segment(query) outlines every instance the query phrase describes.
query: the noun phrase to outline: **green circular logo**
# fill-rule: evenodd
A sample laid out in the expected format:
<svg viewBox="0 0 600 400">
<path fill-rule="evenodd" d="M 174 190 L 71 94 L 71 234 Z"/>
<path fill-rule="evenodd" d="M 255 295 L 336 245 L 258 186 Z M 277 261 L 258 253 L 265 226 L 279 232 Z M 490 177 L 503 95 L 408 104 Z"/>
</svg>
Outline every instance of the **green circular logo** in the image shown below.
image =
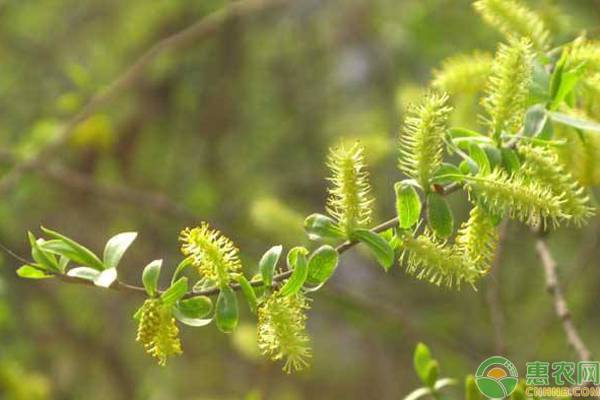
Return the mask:
<svg viewBox="0 0 600 400">
<path fill-rule="evenodd" d="M 500 356 L 493 356 L 483 361 L 479 366 L 475 375 L 476 383 L 481 393 L 491 399 L 501 399 L 507 397 L 512 394 L 516 387 L 518 382 L 518 373 L 514 364 L 509 360 Z"/>
</svg>

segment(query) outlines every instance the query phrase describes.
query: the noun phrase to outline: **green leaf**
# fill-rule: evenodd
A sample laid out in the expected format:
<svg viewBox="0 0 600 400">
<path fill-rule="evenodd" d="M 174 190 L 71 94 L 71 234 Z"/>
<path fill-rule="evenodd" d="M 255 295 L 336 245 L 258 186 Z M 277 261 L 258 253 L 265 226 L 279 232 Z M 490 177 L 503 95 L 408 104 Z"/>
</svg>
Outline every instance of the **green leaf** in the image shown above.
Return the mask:
<svg viewBox="0 0 600 400">
<path fill-rule="evenodd" d="M 180 300 L 176 303 L 174 307 L 184 316 L 191 319 L 199 319 L 204 317 L 208 315 L 212 310 L 212 301 L 209 297 L 205 296 L 196 296 L 189 298 Z"/>
<path fill-rule="evenodd" d="M 585 131 L 591 132 L 600 133 L 600 123 L 576 117 L 562 113 L 553 111 L 548 111 L 548 115 L 552 121 L 561 124 Z"/>
<path fill-rule="evenodd" d="M 275 269 L 279 261 L 280 256 L 283 249 L 284 248 L 280 245 L 274 246 L 264 253 L 259 263 L 259 271 L 262 277 L 265 287 L 270 288 L 272 285 L 272 281 Z"/>
<path fill-rule="evenodd" d="M 419 220 L 421 212 L 421 207 L 422 207 L 420 199 L 415 189 L 411 185 L 407 185 L 401 182 L 397 182 L 394 186 L 396 197 L 396 210 L 399 222 L 399 226 L 404 229 L 409 229 L 416 224 Z"/>
<path fill-rule="evenodd" d="M 482 400 L 482 396 L 477 386 L 475 379 L 473 375 L 469 375 L 466 377 L 465 384 L 465 400 Z"/>
<path fill-rule="evenodd" d="M 519 158 L 517 154 L 514 150 L 506 148 L 502 148 L 501 151 L 503 165 L 510 174 L 518 172 L 521 168 L 521 164 Z"/>
<path fill-rule="evenodd" d="M 41 279 L 52 278 L 53 275 L 48 274 L 42 270 L 32 265 L 24 265 L 16 270 L 17 275 L 22 278 L 33 279 Z"/>
<path fill-rule="evenodd" d="M 533 67 L 533 74 L 530 86 L 530 102 L 540 102 L 547 103 L 550 99 L 549 87 L 550 85 L 550 76 L 542 63 L 535 61 Z"/>
<path fill-rule="evenodd" d="M 304 227 L 310 240 L 331 239 L 345 239 L 346 237 L 343 231 L 341 231 L 334 220 L 324 215 L 315 213 L 306 218 L 304 222 Z"/>
<path fill-rule="evenodd" d="M 248 280 L 242 275 L 237 277 L 237 281 L 240 285 L 240 287 L 248 303 L 249 309 L 250 307 L 251 312 L 256 313 L 257 307 L 257 299 L 256 294 L 254 289 Z"/>
<path fill-rule="evenodd" d="M 578 82 L 583 76 L 585 72 L 585 66 L 582 64 L 573 68 L 556 68 L 554 72 L 556 74 L 561 74 L 560 79 L 557 79 L 557 87 L 553 89 L 552 97 L 552 101 L 550 105 L 550 110 L 556 110 L 568 97 L 572 92 Z"/>
<path fill-rule="evenodd" d="M 111 238 L 107 243 L 104 250 L 103 259 L 105 268 L 116 268 L 118 265 L 124 253 L 137 237 L 137 232 L 126 232 L 115 235 Z"/>
<path fill-rule="evenodd" d="M 352 233 L 352 239 L 364 243 L 371 251 L 380 265 L 387 271 L 393 265 L 395 253 L 393 249 L 387 241 L 377 234 L 368 230 L 358 229 Z"/>
<path fill-rule="evenodd" d="M 300 290 L 307 278 L 308 274 L 308 264 L 306 256 L 309 253 L 307 249 L 303 247 L 294 247 L 288 252 L 287 259 L 288 267 L 293 270 L 292 274 L 280 290 L 279 293 L 284 296 L 289 296 L 295 294 Z"/>
<path fill-rule="evenodd" d="M 561 81 L 566 62 L 567 62 L 567 52 L 563 52 L 559 60 L 556 64 L 554 68 L 553 72 L 550 78 L 549 86 L 550 98 L 555 99 L 559 91 L 561 85 Z"/>
<path fill-rule="evenodd" d="M 28 236 L 31 248 L 31 253 L 32 257 L 36 263 L 40 265 L 44 269 L 50 270 L 52 271 L 61 272 L 55 255 L 41 248 L 40 244 L 44 243 L 44 239 L 36 239 L 34 235 L 30 232 L 28 232 Z"/>
<path fill-rule="evenodd" d="M 59 259 L 58 264 L 58 268 L 61 273 L 64 273 L 68 265 L 69 261 L 69 259 L 68 258 L 64 256 L 60 256 Z"/>
<path fill-rule="evenodd" d="M 438 237 L 443 238 L 448 238 L 453 233 L 454 225 L 454 220 L 452 212 L 445 198 L 439 194 L 434 192 L 432 192 L 427 195 L 427 221 L 429 226 Z"/>
<path fill-rule="evenodd" d="M 163 260 L 161 259 L 150 261 L 150 263 L 144 268 L 142 275 L 142 282 L 145 289 L 149 296 L 154 297 L 158 292 L 158 284 Z"/>
<path fill-rule="evenodd" d="M 415 349 L 413 357 L 414 369 L 420 379 L 425 383 L 427 380 L 429 372 L 429 365 L 432 360 L 433 362 L 429 348 L 423 343 L 418 343 Z"/>
<path fill-rule="evenodd" d="M 224 333 L 232 333 L 238 324 L 239 314 L 238 304 L 236 295 L 230 286 L 225 286 L 221 288 L 217 299 L 215 316 L 217 328 Z"/>
<path fill-rule="evenodd" d="M 468 160 L 463 160 L 459 165 L 459 170 L 460 170 L 462 174 L 467 175 L 472 173 L 476 174 L 476 169 L 472 168 L 477 166 L 472 163 L 466 161 Z"/>
<path fill-rule="evenodd" d="M 68 276 L 75 277 L 82 279 L 88 280 L 93 282 L 101 273 L 97 270 L 92 268 L 86 267 L 77 267 L 69 270 L 67 273 Z"/>
<path fill-rule="evenodd" d="M 47 241 L 43 243 L 43 248 L 56 254 L 63 255 L 69 258 L 76 263 L 99 270 L 105 269 L 104 265 L 100 259 L 90 250 L 71 239 L 63 235 L 49 229 L 42 227 L 41 230 L 51 237 L 63 243 L 63 246 L 54 246 L 54 251 L 45 245 L 55 241 Z"/>
<path fill-rule="evenodd" d="M 171 279 L 171 284 L 172 284 L 176 281 L 186 268 L 193 265 L 193 258 L 191 257 L 187 257 L 179 263 L 175 270 L 175 271 Z"/>
<path fill-rule="evenodd" d="M 432 183 L 441 184 L 448 184 L 462 181 L 462 177 L 463 173 L 458 167 L 452 164 L 447 163 L 443 163 L 436 171 L 432 179 Z"/>
<path fill-rule="evenodd" d="M 424 383 L 428 386 L 433 388 L 436 382 L 439 375 L 439 364 L 436 360 L 432 360 L 428 363 L 427 370 L 427 377 Z"/>
<path fill-rule="evenodd" d="M 529 108 L 525 116 L 524 123 L 524 127 L 523 131 L 526 136 L 538 136 L 542 131 L 547 122 L 548 116 L 545 109 L 543 105 L 537 104 Z"/>
<path fill-rule="evenodd" d="M 307 282 L 318 285 L 326 282 L 334 273 L 339 261 L 339 254 L 331 245 L 323 245 L 313 252 L 308 261 L 308 271 Z"/>
<path fill-rule="evenodd" d="M 173 306 L 172 311 L 173 316 L 179 321 L 184 324 L 193 327 L 202 327 L 210 324 L 213 320 L 213 318 L 192 318 L 188 317 L 184 314 L 177 308 Z"/>
<path fill-rule="evenodd" d="M 160 296 L 162 300 L 165 305 L 173 305 L 179 300 L 187 293 L 188 287 L 188 280 L 186 277 L 182 277 L 173 284 Z"/>
<path fill-rule="evenodd" d="M 498 166 L 502 163 L 501 153 L 499 149 L 496 147 L 490 145 L 484 144 L 485 145 L 481 145 L 481 147 L 485 153 L 492 169 Z"/>
<path fill-rule="evenodd" d="M 472 143 L 469 148 L 469 152 L 471 157 L 477 165 L 479 170 L 483 173 L 489 173 L 491 170 L 491 165 L 486 153 L 481 147 L 474 143 Z"/>
<path fill-rule="evenodd" d="M 486 136 L 481 133 L 470 129 L 458 127 L 454 127 L 454 128 L 449 129 L 449 134 L 452 139 L 468 137 L 484 137 Z"/>
<path fill-rule="evenodd" d="M 117 269 L 114 267 L 103 270 L 98 275 L 94 280 L 94 284 L 97 286 L 107 288 L 117 279 Z"/>
</svg>

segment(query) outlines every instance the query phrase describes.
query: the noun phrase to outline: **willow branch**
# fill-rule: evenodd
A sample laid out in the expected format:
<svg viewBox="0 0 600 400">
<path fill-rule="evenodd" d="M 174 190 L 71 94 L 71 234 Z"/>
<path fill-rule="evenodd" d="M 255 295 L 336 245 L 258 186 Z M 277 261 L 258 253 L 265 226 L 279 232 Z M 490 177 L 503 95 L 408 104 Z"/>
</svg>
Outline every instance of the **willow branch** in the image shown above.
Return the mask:
<svg viewBox="0 0 600 400">
<path fill-rule="evenodd" d="M 536 251 L 542 263 L 546 280 L 546 289 L 553 298 L 555 312 L 560 320 L 568 342 L 577 354 L 579 360 L 584 361 L 591 359 L 591 353 L 581 338 L 577 329 L 574 324 L 557 275 L 557 265 L 544 237 L 539 237 L 536 242 Z"/>
<path fill-rule="evenodd" d="M 116 291 L 129 292 L 141 294 L 146 294 L 145 288 L 129 284 L 117 280 L 108 288 Z M 60 274 L 54 273 L 53 275 L 58 279 L 64 282 L 84 285 L 89 286 L 94 286 L 93 282 L 88 280 L 64 274 Z M 183 297 L 185 298 L 202 295 L 207 296 L 217 295 L 220 291 L 218 287 L 214 287 L 197 291 L 191 290 Z M 393 218 L 371 229 L 372 233 L 379 233 L 396 226 L 398 223 L 398 218 Z M 278 274 L 273 277 L 273 287 L 276 288 L 280 282 L 290 277 L 294 270 L 288 270 Z M 359 242 L 351 240 L 349 240 L 339 245 L 335 248 L 340 255 L 354 246 Z M 254 287 L 259 287 L 264 286 L 263 280 L 256 280 L 249 283 Z M 240 284 L 233 283 L 229 286 L 236 291 L 241 289 Z M 159 291 L 160 295 L 163 291 Z"/>
<path fill-rule="evenodd" d="M 145 288 L 129 284 L 117 280 L 108 288 L 117 291 L 146 294 Z M 93 282 L 85 279 L 58 273 L 50 273 L 58 279 L 64 282 L 84 285 L 89 286 L 94 286 Z M 379 233 L 394 227 L 398 225 L 398 218 L 395 217 L 372 228 L 370 231 L 374 233 Z M 184 298 L 189 298 L 195 296 L 205 295 L 206 296 L 217 295 L 220 291 L 218 287 L 213 287 L 194 292 L 194 290 L 187 292 Z M 439 186 L 435 188 L 437 192 L 443 195 L 448 195 L 460 189 L 460 185 L 453 184 L 446 186 Z M 336 247 L 335 249 L 340 255 L 359 243 L 355 240 L 347 240 Z M 273 277 L 273 288 L 277 288 L 278 283 L 290 277 L 293 272 L 292 270 L 287 270 L 278 274 Z M 249 283 L 254 287 L 260 287 L 264 285 L 263 280 L 256 280 Z M 240 290 L 241 286 L 237 283 L 233 283 L 229 286 L 234 290 Z M 159 295 L 165 291 L 158 291 Z"/>
<path fill-rule="evenodd" d="M 233 17 L 247 15 L 285 2 L 285 0 L 248 0 L 234 2 L 227 6 L 202 18 L 192 25 L 157 42 L 113 81 L 94 95 L 90 99 L 80 111 L 64 124 L 54 139 L 33 156 L 21 160 L 13 166 L 13 168 L 0 179 L 0 195 L 9 190 L 18 182 L 22 175 L 28 172 L 41 162 L 53 157 L 60 149 L 73 135 L 76 126 L 97 112 L 119 95 L 125 92 L 139 82 L 145 69 L 161 54 L 196 43 L 212 35 L 228 20 Z"/>
</svg>

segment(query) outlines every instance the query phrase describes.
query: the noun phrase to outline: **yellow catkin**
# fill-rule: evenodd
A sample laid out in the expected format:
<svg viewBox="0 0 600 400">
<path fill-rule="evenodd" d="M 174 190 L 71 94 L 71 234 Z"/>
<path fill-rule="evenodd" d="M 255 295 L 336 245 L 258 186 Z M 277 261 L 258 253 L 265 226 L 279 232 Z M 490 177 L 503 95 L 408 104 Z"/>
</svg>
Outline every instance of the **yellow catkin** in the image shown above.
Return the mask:
<svg viewBox="0 0 600 400">
<path fill-rule="evenodd" d="M 310 346 L 310 339 L 306 331 L 306 317 L 305 313 L 309 306 L 308 300 L 301 292 L 290 296 L 282 296 L 276 292 L 260 305 L 258 309 L 258 345 L 261 353 L 269 357 L 273 360 L 285 360 L 283 370 L 288 373 L 306 368 L 309 364 L 312 353 Z"/>
<path fill-rule="evenodd" d="M 193 264 L 201 275 L 222 285 L 229 283 L 231 274 L 237 273 L 241 268 L 241 262 L 239 258 L 239 251 L 235 246 L 231 240 L 224 236 L 217 229 L 211 229 L 207 222 L 203 222 L 200 226 L 193 228 L 187 228 L 181 232 L 180 237 L 182 244 L 181 251 L 186 256 L 191 257 Z"/>
<path fill-rule="evenodd" d="M 452 109 L 447 106 L 448 98 L 447 94 L 428 93 L 420 103 L 410 107 L 405 123 L 405 128 L 400 137 L 400 147 L 399 168 L 407 175 L 414 179 L 427 191 L 432 177 L 441 164 L 444 144 L 444 139 L 447 129 L 448 117 Z"/>
<path fill-rule="evenodd" d="M 335 219 L 342 230 L 349 236 L 355 228 L 367 226 L 370 222 L 372 211 L 371 207 L 373 200 L 370 193 L 369 177 L 364 157 L 364 148 L 356 142 L 352 147 L 348 148 L 341 146 L 330 150 L 327 165 L 331 171 L 329 194 L 327 201 L 327 212 Z"/>
<path fill-rule="evenodd" d="M 498 239 L 498 235 L 497 230 L 489 214 L 480 206 L 475 206 L 471 209 L 469 219 L 461 225 L 455 241 L 457 249 L 464 255 L 468 262 L 474 265 L 479 272 L 483 273 L 487 272 L 493 259 Z"/>
<path fill-rule="evenodd" d="M 146 352 L 157 359 L 159 365 L 165 366 L 168 357 L 181 354 L 182 352 L 179 336 L 179 330 L 171 313 L 170 307 L 163 305 L 160 299 L 147 299 L 141 309 L 136 340 L 143 345 Z"/>
<path fill-rule="evenodd" d="M 530 50 L 530 42 L 526 39 L 519 40 L 511 39 L 508 45 L 501 44 L 496 55 L 492 68 L 492 73 L 489 78 L 482 101 L 482 105 L 488 115 L 482 118 L 484 123 L 489 127 L 491 135 L 498 140 L 502 133 L 516 134 L 522 126 L 527 105 L 531 75 L 532 54 Z"/>
<path fill-rule="evenodd" d="M 431 85 L 436 88 L 447 92 L 453 95 L 457 94 L 471 94 L 482 90 L 491 71 L 493 60 L 491 55 L 486 53 L 476 52 L 477 53 L 459 55 L 448 58 L 443 61 L 440 69 L 436 69 L 433 73 L 434 77 Z"/>
<path fill-rule="evenodd" d="M 479 0 L 472 3 L 475 9 L 487 23 L 495 28 L 507 38 L 514 36 L 526 38 L 531 41 L 537 50 L 545 50 L 548 48 L 550 35 L 546 28 L 542 18 L 536 13 L 524 6 L 520 1 L 512 0 Z"/>
</svg>

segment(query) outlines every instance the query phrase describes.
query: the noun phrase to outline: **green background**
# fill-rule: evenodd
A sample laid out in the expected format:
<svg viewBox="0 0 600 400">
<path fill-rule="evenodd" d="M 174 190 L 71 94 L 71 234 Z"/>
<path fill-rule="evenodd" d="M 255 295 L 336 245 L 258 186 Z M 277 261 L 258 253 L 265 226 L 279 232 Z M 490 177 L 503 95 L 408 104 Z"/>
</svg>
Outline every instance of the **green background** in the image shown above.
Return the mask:
<svg viewBox="0 0 600 400">
<path fill-rule="evenodd" d="M 393 183 L 402 177 L 396 167 L 396 141 L 406 104 L 416 100 L 431 77 L 431 69 L 449 55 L 479 49 L 493 51 L 500 37 L 477 17 L 467 0 L 304 0 L 230 20 L 207 39 L 159 57 L 143 75 L 141 81 L 79 127 L 74 139 L 0 198 L 0 242 L 23 256 L 28 254 L 26 232 L 43 225 L 59 230 L 99 252 L 108 236 L 127 230 L 139 231 L 139 238 L 124 259 L 120 272 L 124 281 L 139 284 L 141 268 L 151 259 L 162 258 L 170 269 L 180 260 L 177 238 L 180 229 L 206 220 L 226 233 L 241 249 L 246 271 L 253 273 L 260 255 L 273 244 L 307 244 L 301 223 L 305 215 L 323 211 L 327 172 L 324 164 L 327 148 L 344 138 L 365 144 L 376 198 L 376 222 L 393 216 Z M 501 269 L 482 281 L 477 292 L 465 287 L 459 292 L 441 289 L 412 278 L 396 266 L 386 275 L 361 248 L 344 254 L 341 266 L 326 288 L 315 294 L 308 325 L 314 344 L 313 366 L 309 371 L 290 376 L 257 354 L 254 326 L 248 314 L 234 335 L 221 335 L 214 326 L 198 329 L 182 328 L 184 355 L 159 368 L 135 341 L 135 322 L 130 318 L 143 299 L 132 295 L 51 282 L 22 281 L 13 273 L 19 263 L 5 254 L 0 263 L 0 399 L 398 399 L 419 385 L 410 361 L 416 341 L 425 341 L 441 364 L 441 375 L 461 378 L 474 371 L 482 360 L 494 354 L 505 354 L 523 372 L 526 360 L 574 360 L 554 311 L 528 229 L 511 223 L 502 254 Z M 14 1 L 0 1 L 0 149 L 27 157 L 53 138 L 58 127 L 155 42 L 229 3 L 215 0 L 84 0 Z M 592 352 L 600 347 L 598 308 L 599 271 L 598 220 L 581 230 L 562 228 L 549 236 L 573 316 Z M 568 40 L 586 28 L 593 38 L 599 33 L 600 2 L 591 0 L 527 1 L 540 12 L 559 41 Z M 451 196 L 454 213 L 461 222 L 468 212 L 463 194 Z M 476 127 L 475 115 L 458 113 L 454 123 Z M 0 174 L 10 169 L 10 160 L 0 156 Z M 592 157 L 585 176 L 598 176 Z"/>
</svg>

